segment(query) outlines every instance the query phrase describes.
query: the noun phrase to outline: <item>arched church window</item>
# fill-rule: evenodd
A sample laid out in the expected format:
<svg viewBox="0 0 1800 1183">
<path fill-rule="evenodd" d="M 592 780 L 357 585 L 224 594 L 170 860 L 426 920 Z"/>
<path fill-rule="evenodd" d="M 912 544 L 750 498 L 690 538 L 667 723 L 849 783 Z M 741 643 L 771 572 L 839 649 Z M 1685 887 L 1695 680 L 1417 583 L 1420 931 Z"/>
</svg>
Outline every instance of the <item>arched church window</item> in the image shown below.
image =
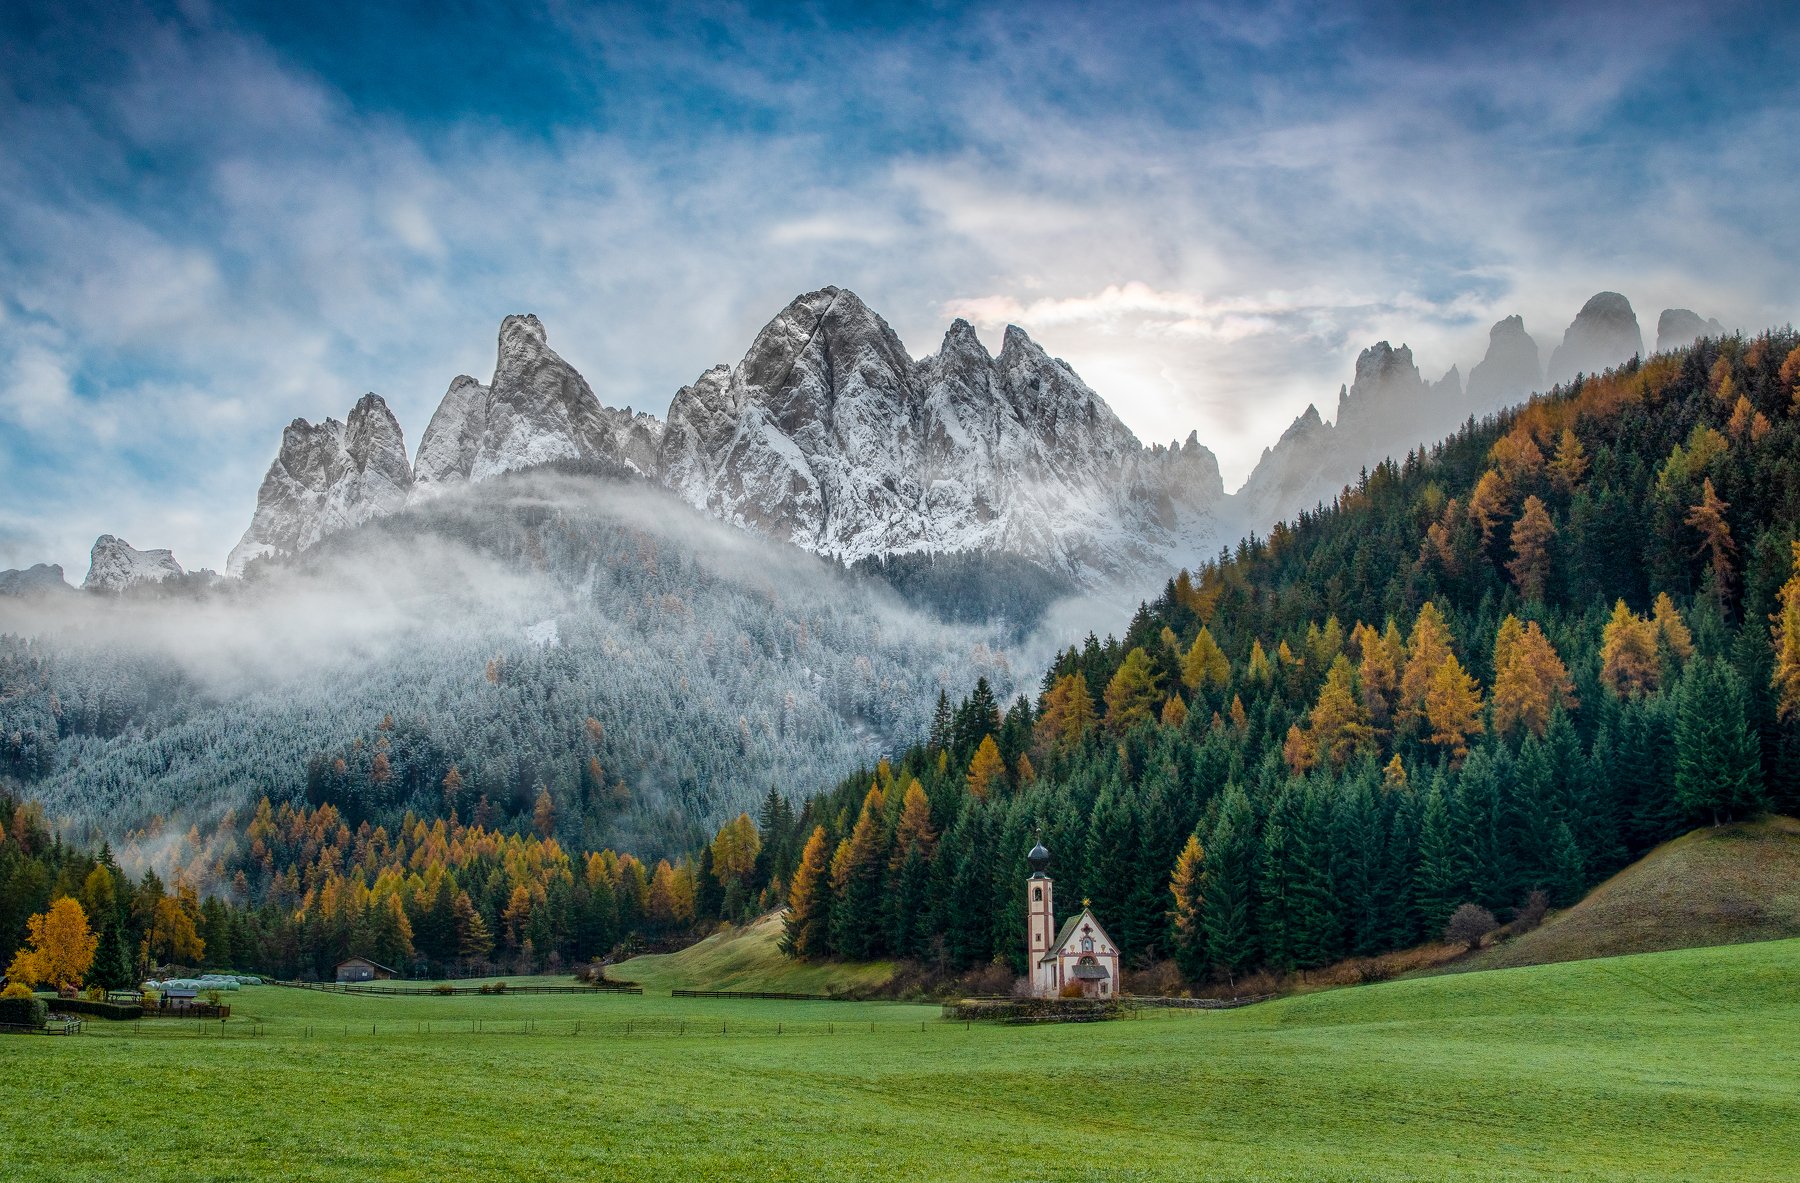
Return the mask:
<svg viewBox="0 0 1800 1183">
<path fill-rule="evenodd" d="M 1041 888 L 1033 888 L 1033 898 L 1035 902 L 1041 902 L 1043 897 Z"/>
</svg>

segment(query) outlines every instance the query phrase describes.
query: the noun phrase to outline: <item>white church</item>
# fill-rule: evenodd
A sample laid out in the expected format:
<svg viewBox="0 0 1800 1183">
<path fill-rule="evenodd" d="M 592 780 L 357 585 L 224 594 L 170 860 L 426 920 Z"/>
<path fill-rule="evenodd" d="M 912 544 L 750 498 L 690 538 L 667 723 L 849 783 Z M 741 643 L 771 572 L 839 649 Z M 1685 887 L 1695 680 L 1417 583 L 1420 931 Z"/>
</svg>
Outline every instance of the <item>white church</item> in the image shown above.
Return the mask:
<svg viewBox="0 0 1800 1183">
<path fill-rule="evenodd" d="M 1077 995 L 1086 998 L 1113 998 L 1119 991 L 1119 955 L 1117 947 L 1083 900 L 1082 910 L 1056 929 L 1053 901 L 1053 882 L 1046 873 L 1051 853 L 1039 842 L 1027 855 L 1032 872 L 1027 881 L 1028 925 L 1028 967 L 1034 996 L 1050 998 Z"/>
</svg>

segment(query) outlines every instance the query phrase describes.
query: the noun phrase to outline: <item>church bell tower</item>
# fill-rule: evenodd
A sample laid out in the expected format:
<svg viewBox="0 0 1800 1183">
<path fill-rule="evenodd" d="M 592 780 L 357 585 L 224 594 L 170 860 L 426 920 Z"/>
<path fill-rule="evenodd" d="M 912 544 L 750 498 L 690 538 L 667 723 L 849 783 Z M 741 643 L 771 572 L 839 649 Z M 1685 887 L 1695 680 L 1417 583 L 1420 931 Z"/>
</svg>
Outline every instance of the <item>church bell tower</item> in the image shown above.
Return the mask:
<svg viewBox="0 0 1800 1183">
<path fill-rule="evenodd" d="M 1051 854 L 1039 841 L 1027 855 L 1032 872 L 1026 883 L 1028 912 L 1027 937 L 1027 970 L 1033 993 L 1039 996 L 1051 996 L 1057 992 L 1056 965 L 1053 959 L 1046 962 L 1055 933 L 1052 881 L 1046 873 Z"/>
</svg>

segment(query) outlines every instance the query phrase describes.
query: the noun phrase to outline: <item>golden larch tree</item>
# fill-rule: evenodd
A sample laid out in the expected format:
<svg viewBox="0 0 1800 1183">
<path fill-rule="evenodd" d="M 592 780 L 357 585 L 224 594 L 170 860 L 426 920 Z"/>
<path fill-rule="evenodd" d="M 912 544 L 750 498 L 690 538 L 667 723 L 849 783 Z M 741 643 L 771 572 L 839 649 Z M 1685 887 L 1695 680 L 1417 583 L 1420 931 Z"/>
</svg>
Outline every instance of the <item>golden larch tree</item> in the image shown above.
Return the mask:
<svg viewBox="0 0 1800 1183">
<path fill-rule="evenodd" d="M 1159 702 L 1158 676 L 1152 666 L 1148 654 L 1141 648 L 1132 648 L 1106 688 L 1103 696 L 1107 709 L 1106 722 L 1111 730 L 1122 735 L 1138 724 L 1153 718 Z"/>
<path fill-rule="evenodd" d="M 1095 723 L 1094 705 L 1084 674 L 1077 672 L 1059 677 L 1046 693 L 1035 727 L 1035 739 L 1043 749 L 1056 753 L 1065 752 L 1077 746 Z"/>
<path fill-rule="evenodd" d="M 1498 524 L 1510 516 L 1510 495 L 1505 481 L 1496 470 L 1487 470 L 1480 478 L 1471 494 L 1468 510 L 1469 517 L 1476 525 L 1481 534 L 1484 548 L 1491 544 L 1494 531 Z"/>
<path fill-rule="evenodd" d="M 1541 738 L 1546 733 L 1554 709 L 1573 709 L 1576 704 L 1573 684 L 1565 665 L 1535 620 L 1521 627 L 1515 616 L 1508 615 L 1497 635 L 1494 658 L 1495 678 L 1492 694 L 1494 728 L 1498 734 L 1509 735 L 1522 726 Z"/>
<path fill-rule="evenodd" d="M 1728 602 L 1734 574 L 1733 563 L 1737 550 L 1726 515 L 1729 505 L 1718 497 L 1711 481 L 1709 477 L 1703 481 L 1701 500 L 1689 510 L 1685 522 L 1700 534 L 1701 542 L 1695 553 L 1707 555 L 1712 576 L 1712 592 L 1721 606 Z"/>
<path fill-rule="evenodd" d="M 1563 493 L 1572 493 L 1585 477 L 1589 467 L 1589 461 L 1580 439 L 1572 429 L 1565 427 L 1560 436 L 1554 457 L 1549 466 L 1552 484 Z"/>
<path fill-rule="evenodd" d="M 1185 725 L 1189 712 L 1186 705 L 1180 694 L 1175 694 L 1165 703 L 1161 712 L 1160 721 L 1164 727 L 1178 729 Z"/>
<path fill-rule="evenodd" d="M 1181 676 L 1183 684 L 1190 690 L 1199 690 L 1210 686 L 1222 689 L 1230 679 L 1230 661 L 1215 641 L 1208 627 L 1203 625 L 1181 661 Z"/>
<path fill-rule="evenodd" d="M 1448 653 L 1433 675 L 1426 697 L 1426 720 L 1429 730 L 1426 741 L 1447 751 L 1455 762 L 1467 756 L 1469 738 L 1483 731 L 1481 718 L 1482 700 L 1478 682 L 1464 671 L 1454 655 Z"/>
<path fill-rule="evenodd" d="M 1451 633 L 1434 601 L 1426 601 L 1415 619 L 1407 645 L 1407 653 L 1400 684 L 1399 714 L 1403 721 L 1423 719 L 1427 691 L 1437 670 L 1451 653 Z"/>
<path fill-rule="evenodd" d="M 994 787 L 1004 783 L 1006 768 L 1003 757 L 992 735 L 988 735 L 983 738 L 971 760 L 965 780 L 969 792 L 974 796 L 985 798 Z"/>
<path fill-rule="evenodd" d="M 1541 499 L 1533 495 L 1527 497 L 1519 520 L 1514 524 L 1511 535 L 1513 557 L 1507 566 L 1522 597 L 1528 601 L 1539 601 L 1543 599 L 1551 562 L 1551 548 L 1556 531 L 1547 507 Z"/>
<path fill-rule="evenodd" d="M 1778 611 L 1771 615 L 1772 635 L 1775 656 L 1772 684 L 1777 696 L 1777 716 L 1784 721 L 1794 718 L 1800 710 L 1800 542 L 1791 543 L 1792 559 L 1791 575 L 1778 592 Z M 1788 360 L 1791 364 L 1800 353 L 1798 347 Z"/>
<path fill-rule="evenodd" d="M 1620 599 L 1603 631 L 1601 650 L 1601 683 L 1614 694 L 1623 697 L 1636 693 L 1653 693 L 1661 683 L 1661 670 L 1656 641 L 1656 628 L 1650 621 L 1638 616 Z"/>
<path fill-rule="evenodd" d="M 827 838 L 824 825 L 815 827 L 803 849 L 799 864 L 795 871 L 788 898 L 788 913 L 784 920 L 783 951 L 793 958 L 806 959 L 821 956 L 827 951 L 827 928 L 829 897 Z"/>
<path fill-rule="evenodd" d="M 1653 604 L 1652 621 L 1658 639 L 1671 655 L 1684 662 L 1693 656 L 1694 649 L 1692 635 L 1682 616 L 1667 591 L 1658 594 Z"/>
</svg>

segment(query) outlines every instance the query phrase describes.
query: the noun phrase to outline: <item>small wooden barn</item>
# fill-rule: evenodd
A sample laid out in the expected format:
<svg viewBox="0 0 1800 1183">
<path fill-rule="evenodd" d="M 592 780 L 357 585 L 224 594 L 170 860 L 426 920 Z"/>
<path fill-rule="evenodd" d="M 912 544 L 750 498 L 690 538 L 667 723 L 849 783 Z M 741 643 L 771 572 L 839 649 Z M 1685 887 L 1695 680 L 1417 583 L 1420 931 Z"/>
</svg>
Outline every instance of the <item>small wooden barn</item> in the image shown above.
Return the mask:
<svg viewBox="0 0 1800 1183">
<path fill-rule="evenodd" d="M 363 957 L 352 957 L 336 965 L 336 982 L 342 984 L 394 979 L 400 976 L 399 972 Z"/>
</svg>

